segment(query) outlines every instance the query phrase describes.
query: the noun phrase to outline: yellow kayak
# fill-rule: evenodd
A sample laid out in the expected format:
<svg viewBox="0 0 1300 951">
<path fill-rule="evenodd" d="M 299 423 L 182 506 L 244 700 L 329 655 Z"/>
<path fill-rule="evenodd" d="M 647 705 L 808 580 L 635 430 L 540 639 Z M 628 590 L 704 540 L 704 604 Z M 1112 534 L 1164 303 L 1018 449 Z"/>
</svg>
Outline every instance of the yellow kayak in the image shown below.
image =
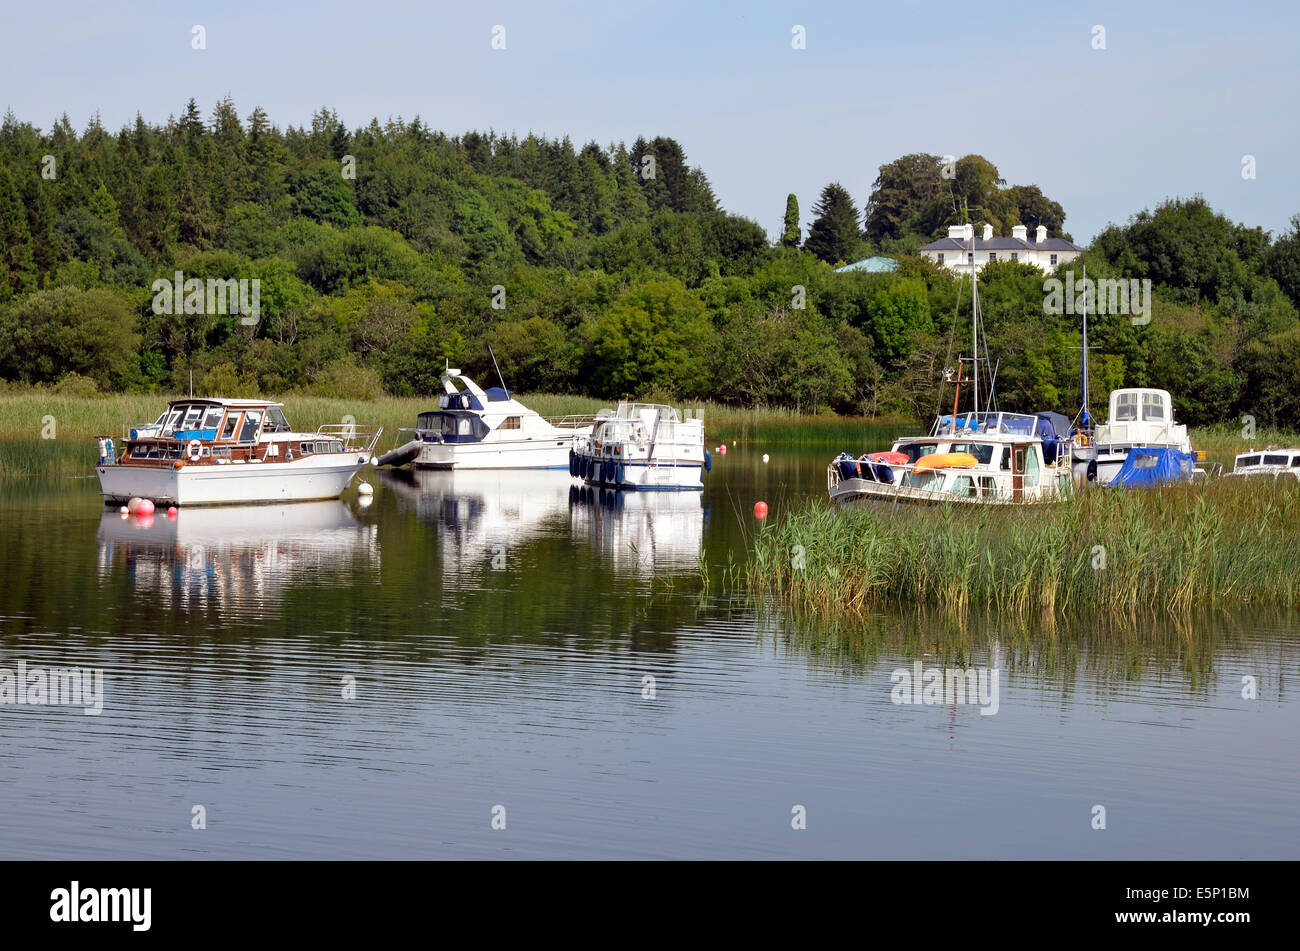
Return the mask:
<svg viewBox="0 0 1300 951">
<path fill-rule="evenodd" d="M 976 457 L 971 454 L 962 452 L 954 453 L 933 453 L 920 457 L 915 464 L 915 470 L 920 470 L 950 468 L 971 468 L 978 464 Z"/>
</svg>

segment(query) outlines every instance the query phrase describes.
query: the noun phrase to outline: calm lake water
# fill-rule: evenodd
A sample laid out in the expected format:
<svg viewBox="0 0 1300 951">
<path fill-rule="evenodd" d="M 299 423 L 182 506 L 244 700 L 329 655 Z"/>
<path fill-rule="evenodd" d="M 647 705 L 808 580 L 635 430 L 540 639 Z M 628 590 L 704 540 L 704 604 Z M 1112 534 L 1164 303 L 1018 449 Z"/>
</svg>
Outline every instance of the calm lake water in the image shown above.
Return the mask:
<svg viewBox="0 0 1300 951">
<path fill-rule="evenodd" d="M 1300 858 L 1297 668 L 1300 664 L 1300 619 L 1295 612 L 1257 611 L 1158 621 L 1063 619 L 1054 627 L 1025 628 L 982 616 L 960 624 L 904 608 L 847 631 L 812 630 L 730 600 L 721 576 L 728 559 L 741 560 L 758 498 L 778 512 L 803 497 L 825 498 L 825 463 L 835 451 L 743 445 L 716 460 L 703 493 L 602 496 L 577 487 L 565 473 L 377 474 L 372 506 L 356 499 L 282 507 L 194 509 L 141 522 L 102 508 L 95 479 L 36 480 L 0 486 L 0 669 L 79 668 L 103 673 L 102 713 L 88 717 L 80 706 L 0 704 L 0 858 L 769 858 Z M 897 703 L 896 675 L 934 667 L 998 671 L 995 703 Z"/>
</svg>

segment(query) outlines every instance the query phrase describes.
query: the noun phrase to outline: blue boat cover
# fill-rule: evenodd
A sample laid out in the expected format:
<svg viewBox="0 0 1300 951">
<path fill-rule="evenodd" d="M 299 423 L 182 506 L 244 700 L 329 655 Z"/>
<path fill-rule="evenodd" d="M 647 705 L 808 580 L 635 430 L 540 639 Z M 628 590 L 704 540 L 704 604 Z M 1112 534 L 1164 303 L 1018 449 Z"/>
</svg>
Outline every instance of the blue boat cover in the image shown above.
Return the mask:
<svg viewBox="0 0 1300 951">
<path fill-rule="evenodd" d="M 1109 484 L 1113 487 L 1140 487 L 1191 479 L 1195 461 L 1195 455 L 1170 448 L 1145 447 L 1130 450 L 1120 470 Z"/>
</svg>

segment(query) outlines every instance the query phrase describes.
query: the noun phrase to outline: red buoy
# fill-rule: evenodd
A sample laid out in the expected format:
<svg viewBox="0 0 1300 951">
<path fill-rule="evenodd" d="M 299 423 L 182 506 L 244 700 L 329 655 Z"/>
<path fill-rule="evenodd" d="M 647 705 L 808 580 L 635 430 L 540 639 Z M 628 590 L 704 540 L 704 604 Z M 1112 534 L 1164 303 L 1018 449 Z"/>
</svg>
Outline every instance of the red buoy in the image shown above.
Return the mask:
<svg viewBox="0 0 1300 951">
<path fill-rule="evenodd" d="M 754 508 L 754 513 L 757 518 L 761 520 L 766 518 L 768 514 L 768 506 L 766 502 L 761 500 L 756 502 Z"/>
</svg>

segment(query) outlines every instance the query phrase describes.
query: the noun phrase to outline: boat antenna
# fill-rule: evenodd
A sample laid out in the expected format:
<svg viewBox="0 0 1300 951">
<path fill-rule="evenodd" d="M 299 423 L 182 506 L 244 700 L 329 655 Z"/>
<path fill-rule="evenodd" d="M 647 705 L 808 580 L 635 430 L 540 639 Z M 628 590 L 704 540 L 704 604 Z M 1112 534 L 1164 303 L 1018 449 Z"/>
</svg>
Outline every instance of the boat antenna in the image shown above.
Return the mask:
<svg viewBox="0 0 1300 951">
<path fill-rule="evenodd" d="M 490 344 L 488 344 L 489 352 L 497 372 L 502 389 L 509 395 L 509 390 L 506 385 L 496 360 L 494 353 Z"/>
</svg>

